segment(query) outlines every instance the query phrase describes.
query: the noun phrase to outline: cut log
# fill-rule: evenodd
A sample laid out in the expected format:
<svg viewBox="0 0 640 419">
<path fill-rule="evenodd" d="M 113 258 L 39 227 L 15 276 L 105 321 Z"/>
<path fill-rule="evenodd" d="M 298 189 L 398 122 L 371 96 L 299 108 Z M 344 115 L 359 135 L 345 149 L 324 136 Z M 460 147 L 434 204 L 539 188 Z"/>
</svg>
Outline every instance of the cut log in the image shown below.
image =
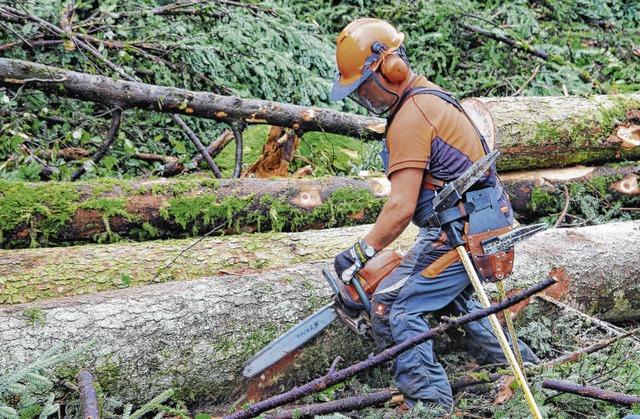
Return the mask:
<svg viewBox="0 0 640 419">
<path fill-rule="evenodd" d="M 195 239 L 151 241 L 143 243 L 120 243 L 107 245 L 77 246 L 37 249 L 0 250 L 0 304 L 11 304 L 31 302 L 56 297 L 71 296 L 172 281 L 180 281 L 205 277 L 230 274 L 236 275 L 253 273 L 261 270 L 331 258 L 348 246 L 360 239 L 370 230 L 371 225 L 363 225 L 358 227 L 326 230 L 313 230 L 297 233 L 274 233 L 205 238 L 194 246 Z M 416 227 L 407 229 L 394 244 L 399 251 L 407 251 L 417 233 Z"/>
<path fill-rule="evenodd" d="M 614 203 L 620 208 L 640 210 L 640 189 L 638 185 L 638 179 L 640 175 L 640 166 L 634 165 L 618 165 L 595 167 L 577 166 L 568 168 L 527 171 L 508 172 L 500 175 L 510 199 L 518 220 L 523 223 L 532 222 L 538 218 L 560 213 L 565 205 L 566 198 L 564 190 L 565 184 L 570 192 L 569 214 L 583 215 L 581 196 L 586 188 L 587 193 L 597 198 L 602 208 L 610 209 Z"/>
<path fill-rule="evenodd" d="M 366 178 L 329 177 L 312 179 L 247 179 L 214 181 L 209 178 L 182 180 L 122 181 L 93 181 L 74 184 L 55 182 L 35 184 L 0 181 L 0 248 L 15 248 L 86 242 L 108 243 L 121 240 L 140 241 L 161 238 L 177 238 L 201 235 L 220 225 L 218 235 L 244 232 L 293 231 L 364 224 L 374 221 L 389 192 L 389 183 L 384 177 Z M 570 214 L 582 217 L 581 197 L 585 188 L 590 196 L 603 207 L 615 205 L 622 208 L 640 208 L 640 196 L 637 184 L 636 165 L 589 168 L 585 167 L 501 174 L 519 221 L 526 223 L 541 217 L 560 213 L 565 203 L 563 184 L 579 183 L 582 188 L 572 188 Z M 635 210 L 631 215 L 638 216 L 640 212 Z"/>
<path fill-rule="evenodd" d="M 499 170 L 528 169 L 598 163 L 609 161 L 627 161 L 640 158 L 640 94 L 621 96 L 479 98 L 493 114 L 497 135 L 495 147 L 501 151 L 503 156 L 498 165 Z M 236 121 L 252 124 L 267 124 L 292 128 L 298 135 L 310 131 L 320 131 L 364 138 L 379 138 L 384 131 L 385 120 L 321 109 L 274 102 L 228 97 L 214 94 L 112 79 L 108 77 L 86 74 L 19 60 L 0 58 L 0 86 L 12 88 L 25 86 L 43 91 L 122 108 L 135 108 L 207 118 L 229 123 Z"/>
<path fill-rule="evenodd" d="M 0 306 L 0 347 L 12 349 L 0 352 L 0 365 L 9 369 L 33 359 L 56 343 L 63 342 L 76 346 L 96 338 L 100 341 L 93 351 L 95 365 L 81 365 L 91 368 L 104 391 L 111 394 L 124 394 L 127 399 L 144 401 L 168 387 L 174 387 L 180 395 L 189 394 L 192 398 L 207 395 L 218 401 L 227 400 L 235 387 L 243 383 L 240 378 L 243 362 L 286 329 L 329 301 L 330 290 L 319 272 L 333 264 L 330 260 L 307 262 L 245 275 L 226 275 L 186 281 L 180 281 L 25 304 Z M 640 291 L 635 283 L 640 273 L 640 253 L 636 250 L 640 235 L 640 221 L 571 229 L 556 229 L 540 233 L 516 248 L 516 259 L 511 283 L 520 288 L 526 288 L 547 276 L 552 268 L 564 268 L 567 280 L 552 294 L 577 307 L 609 319 L 640 317 Z M 282 376 L 300 383 L 323 373 L 337 355 L 344 356 L 346 365 L 363 358 L 373 348 L 371 340 L 355 336 L 339 323 L 320 336 Z M 328 237 L 344 237 L 360 227 L 322 231 Z"/>
<path fill-rule="evenodd" d="M 375 220 L 388 193 L 389 183 L 384 179 L 360 179 L 335 177 L 327 179 L 284 179 L 276 181 L 266 179 L 214 180 L 207 178 L 196 180 L 111 181 L 30 183 L 0 181 L 0 247 L 11 248 L 34 246 L 44 244 L 89 242 L 108 243 L 124 239 L 141 240 L 198 236 L 217 228 L 216 235 L 246 232 L 295 231 L 371 223 Z"/>
</svg>

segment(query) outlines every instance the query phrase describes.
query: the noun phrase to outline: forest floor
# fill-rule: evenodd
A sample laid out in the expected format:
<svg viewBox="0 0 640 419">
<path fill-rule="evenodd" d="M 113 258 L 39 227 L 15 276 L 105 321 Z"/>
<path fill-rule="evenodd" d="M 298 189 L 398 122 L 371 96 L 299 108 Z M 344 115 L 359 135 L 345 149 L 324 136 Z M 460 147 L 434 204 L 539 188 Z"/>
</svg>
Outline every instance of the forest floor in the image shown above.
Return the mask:
<svg viewBox="0 0 640 419">
<path fill-rule="evenodd" d="M 632 395 L 640 395 L 640 339 L 637 333 L 617 340 L 605 348 L 558 365 L 544 365 L 564 355 L 637 329 L 640 321 L 631 321 L 618 325 L 609 324 L 571 309 L 557 306 L 536 297 L 533 302 L 520 313 L 516 323 L 518 337 L 526 342 L 542 360 L 541 366 L 527 368 L 528 382 L 544 418 L 620 418 L 632 412 L 638 413 L 638 404 L 633 408 L 581 396 L 542 388 L 541 383 L 544 378 L 568 381 L 576 384 L 594 386 L 607 390 Z M 434 341 L 434 350 L 453 384 L 463 376 L 470 376 L 484 383 L 457 388 L 454 384 L 454 410 L 451 417 L 462 418 L 530 418 L 529 408 L 507 365 L 478 365 L 470 354 L 465 351 L 465 340 L 462 332 L 457 331 L 448 335 L 439 335 Z M 391 362 L 303 399 L 298 404 L 285 406 L 265 416 L 314 404 L 387 390 L 397 393 L 393 383 L 393 363 Z M 438 417 L 433 409 L 419 404 L 411 412 L 399 409 L 400 403 L 395 399 L 382 406 L 372 407 L 357 411 L 336 413 L 315 417 L 364 419 L 417 418 Z M 193 408 L 194 413 L 212 417 L 220 417 L 236 410 L 231 404 L 209 405 L 204 404 Z M 491 381 L 496 375 L 500 375 L 499 379 Z"/>
</svg>

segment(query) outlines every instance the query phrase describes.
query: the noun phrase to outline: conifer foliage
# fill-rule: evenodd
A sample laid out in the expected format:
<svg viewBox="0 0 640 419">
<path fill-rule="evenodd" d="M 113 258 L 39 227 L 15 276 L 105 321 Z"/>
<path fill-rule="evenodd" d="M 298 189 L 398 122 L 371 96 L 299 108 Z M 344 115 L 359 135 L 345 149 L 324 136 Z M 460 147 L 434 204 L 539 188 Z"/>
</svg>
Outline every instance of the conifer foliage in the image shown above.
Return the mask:
<svg viewBox="0 0 640 419">
<path fill-rule="evenodd" d="M 72 41 L 75 37 L 94 48 L 107 60 L 142 82 L 236 96 L 359 112 L 351 101 L 329 103 L 328 92 L 335 74 L 334 45 L 336 35 L 345 24 L 357 17 L 377 17 L 389 20 L 405 33 L 407 47 L 414 68 L 460 97 L 475 96 L 548 95 L 630 92 L 640 88 L 640 5 L 632 0 L 508 1 L 336 1 L 270 0 L 265 2 L 134 0 L 73 1 L 36 0 L 0 6 L 0 49 L 4 56 L 117 78 L 123 76 Z M 0 91 L 2 122 L 0 129 L 0 176 L 11 179 L 36 180 L 44 163 L 58 169 L 51 178 L 67 179 L 84 162 L 86 173 L 83 178 L 106 176 L 129 177 L 146 173 L 162 164 L 134 158 L 143 153 L 177 157 L 187 165 L 196 153 L 195 147 L 169 116 L 140 111 L 127 111 L 109 154 L 97 164 L 61 157 L 59 149 L 78 148 L 95 153 L 109 128 L 113 110 L 97 104 L 79 102 L 56 95 L 45 95 L 25 87 Z M 208 144 L 227 127 L 223 124 L 192 118 L 187 123 Z M 218 158 L 222 170 L 234 165 Z M 249 133 L 246 148 L 254 141 Z"/>
</svg>

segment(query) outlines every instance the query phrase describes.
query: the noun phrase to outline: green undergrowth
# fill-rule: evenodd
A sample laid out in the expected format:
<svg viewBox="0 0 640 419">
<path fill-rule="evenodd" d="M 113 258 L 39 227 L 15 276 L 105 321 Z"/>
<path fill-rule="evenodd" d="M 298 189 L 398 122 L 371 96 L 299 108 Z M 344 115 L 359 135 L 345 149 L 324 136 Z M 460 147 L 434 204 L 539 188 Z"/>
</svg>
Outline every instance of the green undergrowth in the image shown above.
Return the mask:
<svg viewBox="0 0 640 419">
<path fill-rule="evenodd" d="M 27 419 L 55 417 L 64 417 L 70 419 L 87 417 L 83 406 L 81 391 L 88 391 L 88 386 L 92 386 L 96 391 L 97 408 L 101 417 L 107 418 L 138 419 L 148 416 L 153 411 L 159 418 L 166 414 L 175 418 L 186 419 L 190 417 L 184 405 L 178 401 L 172 389 L 164 391 L 149 400 L 137 406 L 124 402 L 121 397 L 114 397 L 104 392 L 102 387 L 108 380 L 103 369 L 92 375 L 93 382 L 88 382 L 86 387 L 79 388 L 72 385 L 77 379 L 82 365 L 91 363 L 90 349 L 98 342 L 92 341 L 86 344 L 70 349 L 62 345 L 54 346 L 36 359 L 13 371 L 0 371 L 0 417 L 7 419 Z"/>
</svg>

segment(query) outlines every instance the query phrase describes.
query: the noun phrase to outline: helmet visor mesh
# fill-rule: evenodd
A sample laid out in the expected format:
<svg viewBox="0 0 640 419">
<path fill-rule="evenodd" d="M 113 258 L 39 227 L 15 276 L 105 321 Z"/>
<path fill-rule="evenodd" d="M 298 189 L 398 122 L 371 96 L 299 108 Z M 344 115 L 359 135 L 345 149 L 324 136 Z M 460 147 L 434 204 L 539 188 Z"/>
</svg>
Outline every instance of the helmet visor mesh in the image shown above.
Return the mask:
<svg viewBox="0 0 640 419">
<path fill-rule="evenodd" d="M 356 89 L 349 95 L 350 98 L 373 114 L 380 115 L 386 113 L 396 104 L 399 99 L 399 96 L 382 85 L 375 73 L 373 73 Z"/>
</svg>

